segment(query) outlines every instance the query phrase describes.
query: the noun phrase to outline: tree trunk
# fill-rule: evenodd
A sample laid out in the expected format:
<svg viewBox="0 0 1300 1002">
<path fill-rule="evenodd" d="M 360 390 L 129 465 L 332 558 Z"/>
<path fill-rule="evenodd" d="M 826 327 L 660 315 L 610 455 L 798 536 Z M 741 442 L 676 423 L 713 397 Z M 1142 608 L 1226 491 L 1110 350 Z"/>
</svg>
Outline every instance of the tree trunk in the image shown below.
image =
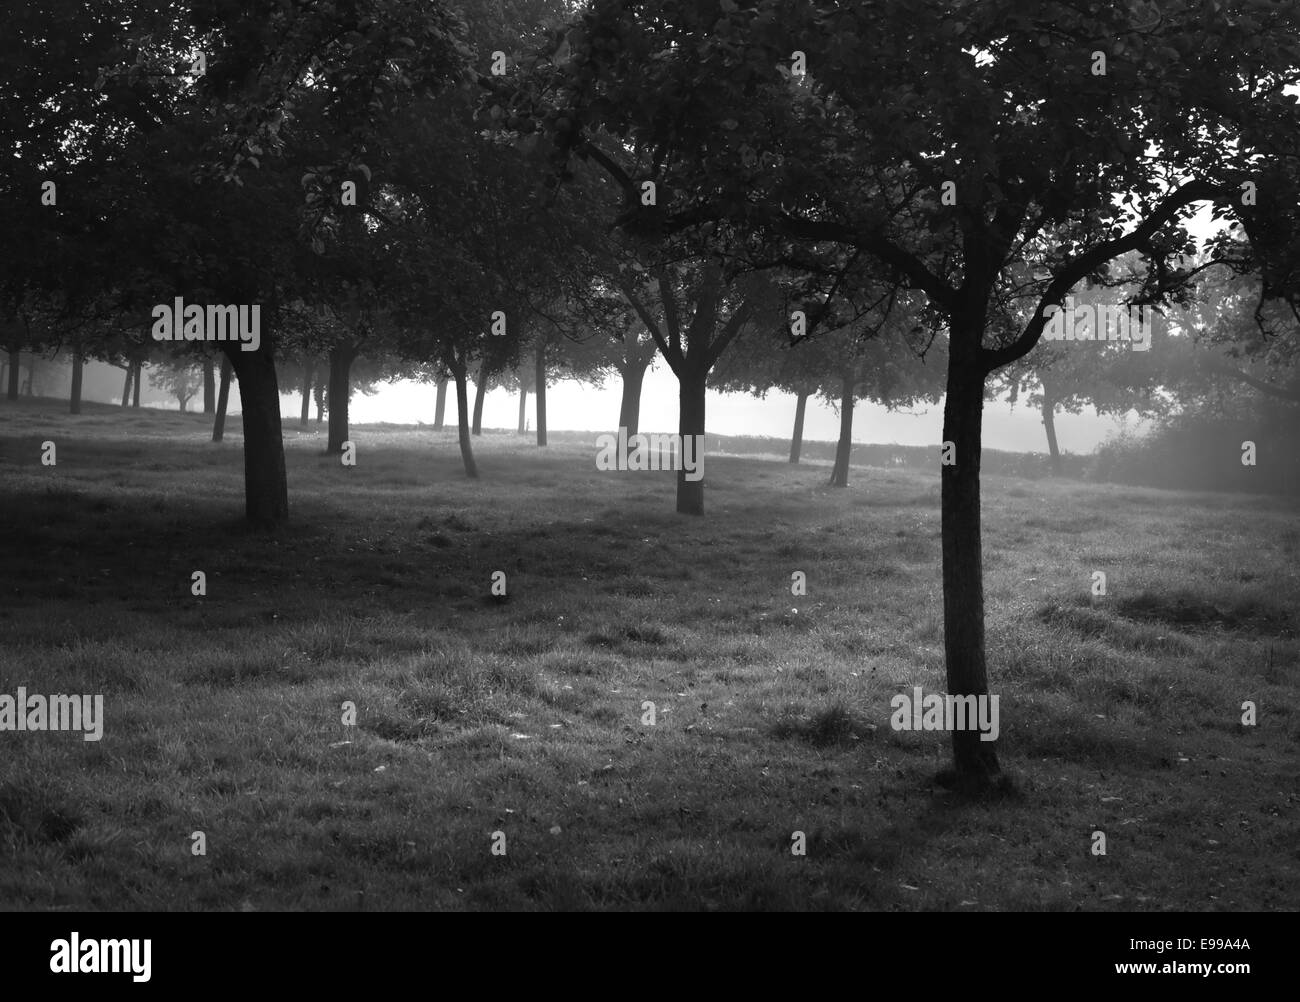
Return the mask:
<svg viewBox="0 0 1300 1002">
<path fill-rule="evenodd" d="M 470 432 L 468 390 L 466 366 L 462 364 L 453 370 L 457 392 L 458 436 L 460 449 L 467 476 L 471 478 L 478 478 L 478 473 L 473 453 Z"/>
<path fill-rule="evenodd" d="M 984 377 L 978 353 L 983 330 L 962 330 L 954 324 L 947 379 L 943 429 L 944 442 L 955 446 L 954 463 L 941 465 L 941 523 L 943 570 L 944 624 L 947 694 L 988 696 L 985 638 L 980 497 L 980 474 Z M 952 739 L 956 777 L 960 783 L 980 785 L 999 772 L 995 741 L 982 741 L 978 730 L 953 730 Z"/>
<path fill-rule="evenodd" d="M 448 380 L 446 377 L 437 378 L 436 387 L 436 396 L 434 430 L 439 431 L 444 430 L 444 422 Z"/>
<path fill-rule="evenodd" d="M 707 371 L 685 371 L 679 377 L 679 427 L 681 454 L 687 450 L 687 436 L 700 436 L 697 440 L 700 444 L 693 454 L 699 466 L 696 473 L 703 473 L 703 438 L 705 430 Z M 704 479 L 687 480 L 684 464 L 677 477 L 677 513 L 699 515 L 704 515 Z"/>
<path fill-rule="evenodd" d="M 325 407 L 325 387 L 324 382 L 317 380 L 314 390 L 314 398 L 316 409 L 316 416 L 315 421 L 317 425 L 323 424 Z"/>
<path fill-rule="evenodd" d="M 308 427 L 310 423 L 310 412 L 312 388 L 315 372 L 314 361 L 309 357 L 304 357 L 301 393 L 300 427 Z"/>
<path fill-rule="evenodd" d="M 30 397 L 34 396 L 35 354 L 30 357 L 26 381 L 24 384 L 23 391 L 25 396 Z"/>
<path fill-rule="evenodd" d="M 7 400 L 13 401 L 18 399 L 20 384 L 20 363 L 21 349 L 9 349 Z"/>
<path fill-rule="evenodd" d="M 73 352 L 72 363 L 72 378 L 70 396 L 70 413 L 76 415 L 82 412 L 82 400 L 84 369 L 84 357 L 79 349 Z"/>
<path fill-rule="evenodd" d="M 356 354 L 355 349 L 348 347 L 335 347 L 329 351 L 329 401 L 327 454 L 341 454 L 349 433 L 350 368 Z"/>
<path fill-rule="evenodd" d="M 203 390 L 203 414 L 214 414 L 216 402 L 215 371 L 216 366 L 215 361 L 211 356 L 206 356 L 203 362 L 204 375 Z"/>
<path fill-rule="evenodd" d="M 228 358 L 223 352 L 220 371 L 219 389 L 214 418 L 212 441 L 219 442 L 223 440 L 232 370 L 231 364 Z"/>
<path fill-rule="evenodd" d="M 132 408 L 137 410 L 140 406 L 143 361 L 137 361 L 132 364 L 133 379 L 132 377 Z"/>
<path fill-rule="evenodd" d="M 264 340 L 257 352 L 243 352 L 237 344 L 227 351 L 238 379 L 241 399 L 245 477 L 246 519 L 256 528 L 269 529 L 288 520 L 287 479 L 282 435 L 279 391 L 274 363 L 268 341 Z"/>
<path fill-rule="evenodd" d="M 806 405 L 809 395 L 805 392 L 799 392 L 797 396 L 797 403 L 790 450 L 789 463 L 798 465 L 800 458 L 806 411 Z"/>
<path fill-rule="evenodd" d="M 1051 461 L 1051 468 L 1054 475 L 1061 476 L 1063 472 L 1062 458 L 1059 449 L 1054 421 L 1055 399 L 1044 389 L 1042 403 L 1042 418 L 1046 431 Z"/>
<path fill-rule="evenodd" d="M 483 360 L 478 369 L 475 380 L 476 390 L 473 409 L 472 435 L 479 436 L 482 432 L 482 415 L 488 378 L 487 363 Z"/>
<path fill-rule="evenodd" d="M 537 446 L 542 447 L 547 447 L 547 403 L 546 384 L 547 380 L 546 357 L 546 345 L 544 341 L 539 340 L 535 353 L 535 386 Z"/>
<path fill-rule="evenodd" d="M 619 420 L 619 428 L 626 428 L 628 437 L 639 433 L 639 414 L 644 377 L 648 366 L 633 362 L 628 364 L 623 372 L 623 381 Z"/>
<path fill-rule="evenodd" d="M 526 433 L 526 405 L 528 393 L 527 389 L 521 385 L 519 403 L 517 434 L 522 435 Z"/>
<path fill-rule="evenodd" d="M 840 430 L 834 465 L 829 484 L 835 487 L 848 487 L 849 463 L 852 445 L 852 429 L 856 382 L 856 372 L 849 372 L 842 377 L 842 392 L 840 406 Z"/>
<path fill-rule="evenodd" d="M 132 371 L 132 363 L 128 361 L 125 367 L 125 377 L 121 403 L 120 406 L 124 408 L 129 406 L 133 372 Z"/>
</svg>

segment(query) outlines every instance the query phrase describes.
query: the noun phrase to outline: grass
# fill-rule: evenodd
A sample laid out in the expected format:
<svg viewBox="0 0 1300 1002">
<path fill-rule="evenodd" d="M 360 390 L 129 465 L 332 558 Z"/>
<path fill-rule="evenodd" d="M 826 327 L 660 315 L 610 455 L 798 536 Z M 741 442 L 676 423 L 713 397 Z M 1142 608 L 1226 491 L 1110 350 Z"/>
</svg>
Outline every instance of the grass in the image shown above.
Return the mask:
<svg viewBox="0 0 1300 1002">
<path fill-rule="evenodd" d="M 244 531 L 239 421 L 213 446 L 204 417 L 91 406 L 74 419 L 46 401 L 1 402 L 0 692 L 103 693 L 107 723 L 99 743 L 65 733 L 0 733 L 0 906 L 11 909 L 569 909 L 1170 910 L 1295 909 L 1300 902 L 1297 802 L 1297 513 L 1285 500 L 984 477 L 988 650 L 993 691 L 1001 695 L 1001 758 L 1016 795 L 967 801 L 934 782 L 950 751 L 944 734 L 891 731 L 889 697 L 915 685 L 941 692 L 944 678 L 937 476 L 855 467 L 848 490 L 826 488 L 827 468 L 731 457 L 709 458 L 704 519 L 674 515 L 672 475 L 598 473 L 592 445 L 566 441 L 542 451 L 512 434 L 489 433 L 476 442 L 483 479 L 465 480 L 451 432 L 358 426 L 355 469 L 322 456 L 323 432 L 286 423 L 292 523 L 274 538 Z M 492 571 L 507 573 L 506 600 L 490 596 Z M 1240 725 L 1242 701 L 1258 704 L 1258 726 Z M 45 440 L 57 443 L 57 467 L 39 465 Z M 206 573 L 207 597 L 190 594 L 193 571 Z M 807 596 L 791 595 L 792 572 L 807 574 Z M 1090 854 L 1095 830 L 1106 832 L 1107 855 Z M 806 833 L 807 856 L 790 854 L 794 832 Z M 1107 595 L 1091 595 L 1095 570 L 1107 574 Z M 492 833 L 505 832 L 506 855 L 491 854 Z M 356 704 L 356 726 L 342 725 L 344 701 Z M 192 833 L 202 831 L 208 853 L 192 855 Z"/>
</svg>

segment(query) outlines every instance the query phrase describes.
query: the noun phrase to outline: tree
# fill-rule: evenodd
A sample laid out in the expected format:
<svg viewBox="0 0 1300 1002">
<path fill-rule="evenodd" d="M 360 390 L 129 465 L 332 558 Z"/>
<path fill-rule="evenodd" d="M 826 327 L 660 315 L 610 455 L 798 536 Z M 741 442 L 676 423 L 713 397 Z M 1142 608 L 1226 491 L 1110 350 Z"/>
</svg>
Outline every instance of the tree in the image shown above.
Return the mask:
<svg viewBox="0 0 1300 1002">
<path fill-rule="evenodd" d="M 644 379 L 654 360 L 656 348 L 655 342 L 643 325 L 634 322 L 635 317 L 627 317 L 624 323 L 615 328 L 617 339 L 612 364 L 621 377 L 622 385 L 618 426 L 626 429 L 629 436 L 639 434 L 639 419 Z"/>
<path fill-rule="evenodd" d="M 989 375 L 1034 350 L 1053 307 L 1080 282 L 1132 250 L 1149 260 L 1147 295 L 1156 303 L 1191 278 L 1175 261 L 1192 247 L 1182 222 L 1197 203 L 1212 202 L 1220 214 L 1238 212 L 1248 183 L 1296 149 L 1300 118 L 1294 89 L 1300 79 L 1300 10 L 1277 0 L 1222 0 L 1080 6 L 1062 2 L 891 0 L 853 6 L 818 0 L 731 0 L 717 5 L 650 0 L 633 11 L 617 0 L 595 0 L 568 33 L 557 37 L 507 103 L 554 144 L 560 158 L 612 159 L 614 146 L 642 151 L 646 177 L 669 195 L 652 206 L 638 204 L 639 177 L 625 176 L 624 227 L 660 238 L 725 222 L 792 241 L 836 245 L 887 267 L 925 296 L 950 330 L 943 436 L 950 462 L 941 466 L 944 619 L 948 693 L 987 696 L 979 477 L 983 402 Z M 995 745 L 968 729 L 953 732 L 954 779 L 979 788 L 1000 773 Z M 1030 264 L 1034 308 L 1021 328 L 1004 325 L 990 308 L 1016 265 Z"/>
<path fill-rule="evenodd" d="M 188 359 L 175 359 L 159 367 L 152 368 L 150 372 L 150 384 L 164 390 L 177 399 L 181 413 L 186 413 L 188 402 L 202 390 L 203 370 Z"/>
<path fill-rule="evenodd" d="M 461 24 L 440 0 L 362 0 L 346 5 L 300 5 L 258 0 L 251 10 L 209 5 L 195 11 L 196 28 L 206 39 L 208 70 L 200 84 L 212 111 L 217 154 L 207 161 L 225 181 L 247 183 L 261 168 L 261 160 L 284 152 L 298 106 L 304 103 L 339 137 L 329 160 L 301 179 L 306 191 L 302 231 L 321 248 L 319 232 L 335 220 L 339 179 L 368 171 L 360 152 L 384 158 L 383 128 L 413 93 L 433 93 L 462 81 L 467 54 L 461 42 Z M 246 353 L 226 350 L 239 381 L 243 406 L 247 515 L 253 523 L 272 527 L 288 518 L 288 499 L 273 352 L 275 339 L 264 336 L 260 350 Z M 278 309 L 280 293 L 273 288 L 264 299 Z M 256 273 L 270 278 L 287 269 L 265 270 Z M 330 130 L 317 126 L 311 131 L 318 136 Z"/>
<path fill-rule="evenodd" d="M 401 332 L 395 348 L 408 362 L 431 363 L 456 383 L 459 398 L 467 398 L 470 369 L 477 367 L 480 397 L 496 374 L 517 368 L 537 312 L 534 303 L 553 300 L 556 276 L 569 258 L 563 238 L 552 228 L 542 174 L 528 154 L 493 139 L 473 118 L 474 104 L 456 93 L 413 107 L 409 115 L 393 122 L 395 155 L 386 179 L 392 190 L 392 206 L 380 216 L 381 231 L 392 240 L 389 266 L 400 294 L 394 309 Z M 472 451 L 469 400 L 458 399 L 459 441 L 467 476 L 479 475 Z"/>
<path fill-rule="evenodd" d="M 783 328 L 774 327 L 762 332 L 745 346 L 745 350 L 733 352 L 723 357 L 716 367 L 712 381 L 714 388 L 724 393 L 745 392 L 764 400 L 768 392 L 775 389 L 792 394 L 797 398 L 789 458 L 791 465 L 800 461 L 807 402 L 809 398 L 817 394 L 828 376 L 827 358 L 819 339 L 806 337 L 792 339 Z"/>
<path fill-rule="evenodd" d="M 203 414 L 214 414 L 216 403 L 216 362 L 213 355 L 205 353 L 202 361 L 203 383 Z"/>
<path fill-rule="evenodd" d="M 435 378 L 436 391 L 434 430 L 438 431 L 443 430 L 444 424 L 447 384 L 449 379 L 440 375 Z"/>
<path fill-rule="evenodd" d="M 603 281 L 597 280 L 568 301 L 578 331 L 562 330 L 563 338 L 553 338 L 552 342 L 569 377 L 601 386 L 605 371 L 612 370 L 619 374 L 621 382 L 620 406 L 617 427 L 626 429 L 628 436 L 638 434 L 642 390 L 646 373 L 652 366 L 657 353 L 657 344 L 626 299 Z M 593 273 L 586 268 L 579 268 L 577 274 L 589 276 Z"/>
<path fill-rule="evenodd" d="M 254 218 L 246 201 L 234 215 L 213 190 L 198 190 L 189 175 L 205 139 L 204 116 L 196 110 L 188 73 L 196 32 L 171 4 L 128 5 L 109 2 L 78 13 L 69 11 L 47 21 L 20 22 L 19 41 L 41 55 L 44 76 L 33 89 L 21 91 L 14 118 L 36 124 L 37 145 L 23 147 L 33 167 L 58 179 L 78 193 L 69 210 L 47 216 L 59 262 L 55 275 L 76 264 L 79 282 L 62 282 L 65 290 L 85 286 L 95 297 L 110 301 L 120 321 L 106 334 L 127 367 L 127 389 L 133 390 L 138 406 L 141 369 L 153 346 L 148 337 L 148 306 L 178 293 L 203 295 L 200 283 L 218 278 L 205 267 L 200 277 L 194 264 L 212 264 L 229 280 L 249 261 L 229 252 L 240 245 L 228 226 L 234 218 Z M 260 492 L 265 514 L 273 514 L 275 493 Z M 80 57 L 70 64 L 65 52 L 77 51 Z M 245 408 L 246 430 L 255 409 Z M 211 244 L 220 245 L 221 253 L 208 255 Z M 64 140 L 45 143 L 61 130 Z M 250 494 L 250 517 L 257 506 Z M 241 375 L 241 391 L 250 389 Z"/>
<path fill-rule="evenodd" d="M 577 381 L 597 387 L 602 386 L 610 358 L 601 334 L 575 335 L 575 329 L 580 328 L 588 314 L 583 304 L 570 298 L 563 298 L 549 304 L 545 315 L 532 317 L 527 326 L 533 358 L 533 363 L 530 381 L 535 393 L 536 429 L 536 444 L 541 448 L 547 446 L 547 386 L 561 379 Z"/>
<path fill-rule="evenodd" d="M 1254 270 L 1216 266 L 1203 273 L 1196 300 L 1171 318 L 1172 325 L 1185 336 L 1174 340 L 1181 351 L 1172 354 L 1163 371 L 1171 373 L 1170 388 L 1181 398 L 1203 396 L 1245 386 L 1278 400 L 1294 403 L 1300 402 L 1300 318 L 1285 296 L 1273 299 L 1262 298 L 1269 286 L 1269 277 Z M 1240 252 L 1231 256 L 1249 265 L 1250 257 Z"/>
<path fill-rule="evenodd" d="M 224 433 L 224 428 L 227 412 L 230 384 L 232 377 L 232 369 L 229 357 L 223 354 L 220 367 L 219 390 L 215 408 L 212 441 L 217 442 L 223 441 Z"/>
<path fill-rule="evenodd" d="M 734 276 L 717 259 L 684 265 L 659 265 L 639 283 L 625 273 L 618 287 L 650 334 L 679 383 L 679 434 L 684 442 L 688 436 L 702 443 L 705 432 L 706 391 L 709 372 L 725 350 L 764 309 L 774 315 L 771 289 L 758 274 Z M 683 514 L 703 515 L 705 478 L 689 479 L 684 468 L 678 470 L 676 511 Z"/>
<path fill-rule="evenodd" d="M 818 394 L 839 411 L 840 429 L 830 486 L 847 487 L 855 402 L 866 398 L 892 407 L 909 406 L 922 400 L 935 401 L 940 394 L 946 344 L 927 326 L 918 301 L 898 294 L 898 290 L 875 285 L 860 275 L 856 279 L 860 289 L 837 300 L 833 309 L 823 312 L 823 329 L 814 335 L 793 335 L 781 328 L 770 328 L 723 361 L 715 384 L 728 391 L 745 390 L 761 397 L 775 387 L 796 395 L 795 427 L 792 436 L 790 463 L 799 462 L 807 398 Z M 801 311 L 798 324 L 801 329 L 806 321 Z"/>
<path fill-rule="evenodd" d="M 1131 253 L 1115 263 L 1113 278 L 1074 289 L 1065 301 L 1071 311 L 1061 329 L 1086 335 L 1086 339 L 1040 342 L 1031 352 L 999 371 L 990 381 L 991 391 L 1007 390 L 1013 408 L 1022 395 L 1040 412 L 1047 440 L 1051 472 L 1059 477 L 1064 471 L 1055 423 L 1057 410 L 1077 414 L 1090 405 L 1100 414 L 1122 415 L 1132 410 L 1149 417 L 1168 410 L 1168 398 L 1159 391 L 1169 384 L 1171 345 L 1166 335 L 1166 322 L 1153 308 L 1134 305 L 1140 294 L 1133 277 L 1142 271 L 1140 256 Z M 1022 313 L 1014 321 L 1022 325 L 1030 318 Z"/>
<path fill-rule="evenodd" d="M 941 379 L 943 351 L 938 351 L 939 360 L 924 358 L 932 350 L 933 340 L 919 324 L 910 329 L 907 311 L 886 318 L 874 330 L 864 324 L 855 324 L 843 332 L 834 332 L 821 336 L 827 343 L 821 347 L 831 354 L 838 383 L 838 401 L 841 423 L 835 461 L 830 478 L 830 486 L 847 487 L 851 452 L 854 405 L 857 399 L 869 399 L 893 408 L 913 405 L 921 401 L 936 402 L 942 391 Z M 830 398 L 835 391 L 824 382 L 822 394 Z"/>
</svg>

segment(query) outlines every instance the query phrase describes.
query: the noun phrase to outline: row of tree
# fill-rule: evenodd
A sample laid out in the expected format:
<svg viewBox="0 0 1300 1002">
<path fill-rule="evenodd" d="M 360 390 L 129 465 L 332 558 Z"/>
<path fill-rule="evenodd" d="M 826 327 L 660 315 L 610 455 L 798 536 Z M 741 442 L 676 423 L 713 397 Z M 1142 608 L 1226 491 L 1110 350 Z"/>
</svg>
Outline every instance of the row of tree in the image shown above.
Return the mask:
<svg viewBox="0 0 1300 1002">
<path fill-rule="evenodd" d="M 148 311 L 159 302 L 260 304 L 264 328 L 256 351 L 221 345 L 242 394 L 247 518 L 269 528 L 288 518 L 276 358 L 320 358 L 330 407 L 330 448 L 341 448 L 356 361 L 455 384 L 461 454 L 473 477 L 469 374 L 517 372 L 531 354 L 541 434 L 547 377 L 559 364 L 623 374 L 625 424 L 632 424 L 651 344 L 679 381 L 679 433 L 703 435 L 707 384 L 833 397 L 848 428 L 855 399 L 945 400 L 941 472 L 944 620 L 949 693 L 986 694 L 979 471 L 984 402 L 1002 387 L 1038 398 L 1046 417 L 1087 397 L 1100 406 L 1170 406 L 1171 386 L 1226 380 L 1293 393 L 1300 202 L 1300 12 L 1287 0 L 1185 0 L 1089 5 L 1011 0 L 886 0 L 849 6 L 826 0 L 593 0 L 574 12 L 558 0 L 477 0 L 456 14 L 441 0 L 255 0 L 250 4 L 103 1 L 88 8 L 16 11 L 0 44 L 10 72 L 0 138 L 14 152 L 1 178 L 12 238 L 0 252 L 0 294 L 12 346 L 141 363 L 150 350 Z M 1039 345 L 1053 309 L 1087 285 L 1123 293 L 1130 304 L 1183 311 L 1182 383 L 1151 371 L 1130 345 Z M 956 775 L 982 783 L 999 772 L 994 745 L 960 731 L 953 734 Z M 1224 228 L 1217 239 L 1198 248 L 1186 222 L 1204 204 Z M 677 511 L 703 515 L 705 486 L 680 474 Z M 847 477 L 847 444 L 836 462 L 837 482 Z"/>
</svg>

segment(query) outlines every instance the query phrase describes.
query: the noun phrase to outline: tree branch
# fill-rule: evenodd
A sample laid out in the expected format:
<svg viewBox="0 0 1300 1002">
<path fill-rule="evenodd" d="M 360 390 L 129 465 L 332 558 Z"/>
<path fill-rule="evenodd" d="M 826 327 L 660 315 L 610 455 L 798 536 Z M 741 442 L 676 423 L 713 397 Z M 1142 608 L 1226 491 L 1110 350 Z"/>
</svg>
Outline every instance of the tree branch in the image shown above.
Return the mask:
<svg viewBox="0 0 1300 1002">
<path fill-rule="evenodd" d="M 1221 185 L 1202 180 L 1194 180 L 1183 185 L 1166 196 L 1155 210 L 1132 231 L 1119 237 L 1101 242 L 1073 259 L 1056 274 L 1040 298 L 1033 317 L 1020 335 L 1012 344 L 996 349 L 979 348 L 979 358 L 986 374 L 1027 354 L 1038 342 L 1047 321 L 1044 311 L 1049 305 L 1060 305 L 1068 292 L 1102 264 L 1130 251 L 1143 249 L 1158 230 L 1175 218 L 1182 209 L 1197 201 L 1211 200 L 1233 190 L 1231 185 Z"/>
</svg>

